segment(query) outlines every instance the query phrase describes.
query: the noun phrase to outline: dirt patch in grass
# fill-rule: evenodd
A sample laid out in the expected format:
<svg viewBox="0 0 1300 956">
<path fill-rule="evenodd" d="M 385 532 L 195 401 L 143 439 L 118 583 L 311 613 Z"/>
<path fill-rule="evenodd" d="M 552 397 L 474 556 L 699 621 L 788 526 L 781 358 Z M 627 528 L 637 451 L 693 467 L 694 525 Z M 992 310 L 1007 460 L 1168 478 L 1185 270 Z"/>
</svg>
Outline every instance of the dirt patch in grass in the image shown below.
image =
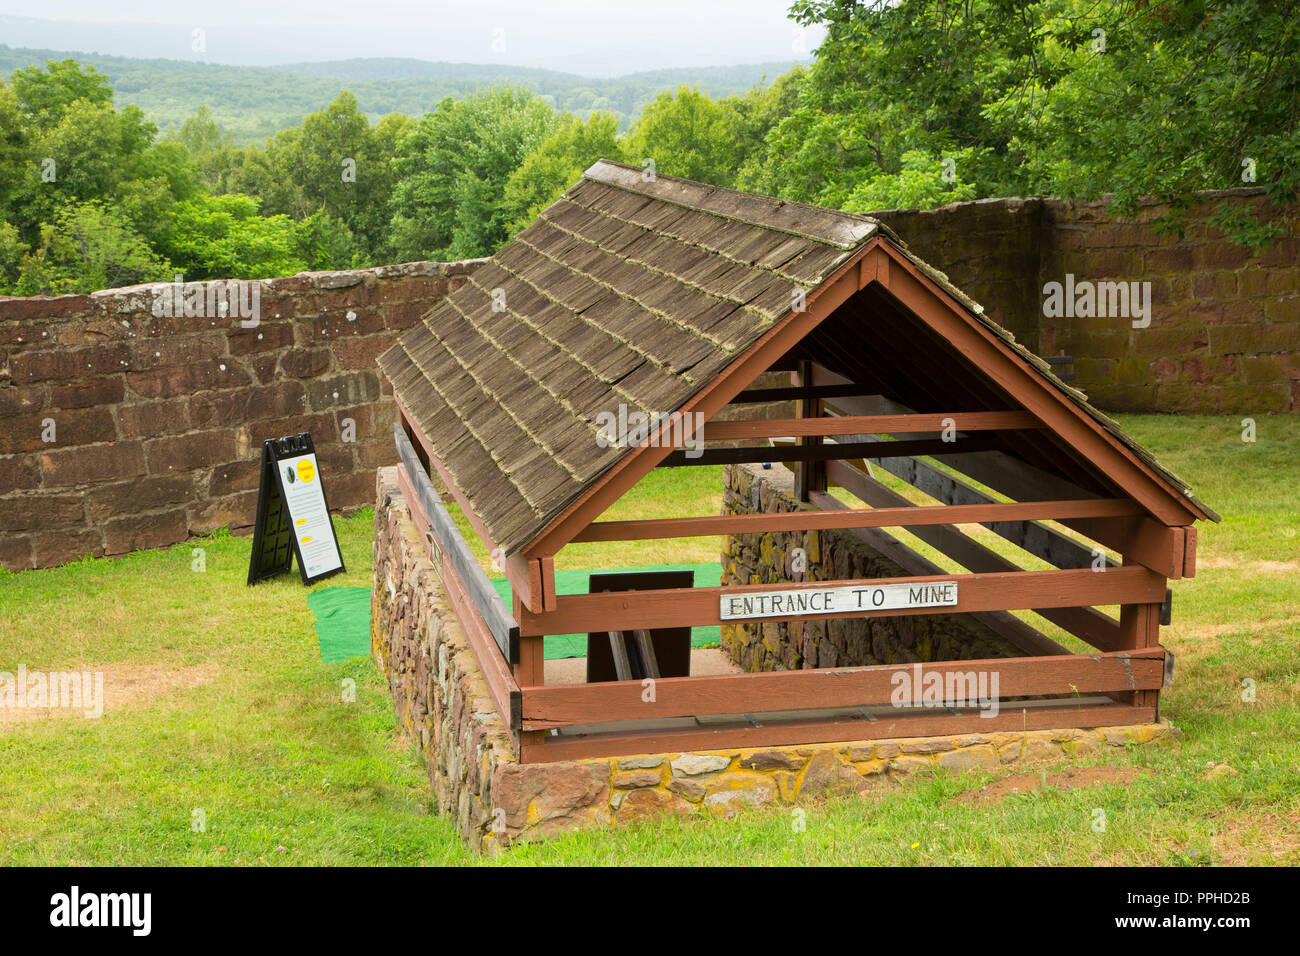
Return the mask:
<svg viewBox="0 0 1300 956">
<path fill-rule="evenodd" d="M 1273 862 L 1293 865 L 1300 864 L 1300 812 L 1293 811 L 1280 814 L 1271 813 L 1233 818 L 1224 822 L 1224 829 L 1213 838 L 1214 849 L 1222 865 L 1246 865 Z"/>
<path fill-rule="evenodd" d="M 1070 768 L 1060 772 L 1043 774 L 1035 773 L 1022 773 L 991 782 L 986 786 L 962 792 L 955 799 L 960 802 L 978 806 L 992 806 L 1010 797 L 1042 791 L 1044 778 L 1049 790 L 1067 790 L 1091 786 L 1129 783 L 1154 773 L 1150 770 L 1134 768 L 1120 768 L 1109 766 Z"/>
<path fill-rule="evenodd" d="M 10 706 L 5 702 L 0 704 L 0 725 L 64 718 L 84 719 L 97 702 L 98 675 L 102 675 L 102 713 L 108 714 L 144 705 L 210 684 L 219 671 L 215 661 L 183 667 L 160 665 L 119 664 L 99 666 L 89 665 L 75 668 L 77 675 L 90 674 L 89 686 L 83 678 L 79 679 L 79 693 L 84 687 L 91 696 L 81 698 L 78 706 Z M 58 675 L 72 673 L 74 668 L 46 672 L 32 668 L 27 673 L 29 700 L 33 694 L 32 683 L 34 679 L 45 682 L 48 701 L 53 702 L 59 691 Z"/>
<path fill-rule="evenodd" d="M 1197 558 L 1197 570 L 1205 570 L 1228 569 L 1266 575 L 1288 575 L 1300 572 L 1300 561 L 1249 560 L 1234 556 L 1202 556 Z"/>
</svg>

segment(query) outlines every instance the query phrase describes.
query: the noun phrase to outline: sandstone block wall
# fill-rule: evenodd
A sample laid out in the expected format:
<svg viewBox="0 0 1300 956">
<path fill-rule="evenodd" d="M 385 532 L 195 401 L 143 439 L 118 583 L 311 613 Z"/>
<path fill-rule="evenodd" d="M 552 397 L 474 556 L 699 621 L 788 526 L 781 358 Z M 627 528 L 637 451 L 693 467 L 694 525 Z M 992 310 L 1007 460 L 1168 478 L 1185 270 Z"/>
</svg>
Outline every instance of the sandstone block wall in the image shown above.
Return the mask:
<svg viewBox="0 0 1300 956">
<path fill-rule="evenodd" d="M 541 839 L 571 830 L 641 822 L 663 816 L 727 816 L 741 810 L 781 806 L 809 806 L 813 801 L 873 793 L 935 771 L 996 770 L 1140 743 L 1173 744 L 1177 732 L 1167 723 L 1100 728 L 986 733 L 805 745 L 644 754 L 539 764 L 519 764 L 515 758 L 514 739 L 495 708 L 473 652 L 446 601 L 397 485 L 393 468 L 379 470 L 372 598 L 372 650 L 380 673 L 388 682 L 402 731 L 419 745 L 439 812 L 451 817 L 468 846 L 491 854 L 520 841 Z"/>
<path fill-rule="evenodd" d="M 1022 656 L 1026 653 L 981 622 L 961 613 L 944 615 L 882 617 L 824 621 L 760 622 L 721 625 L 721 645 L 737 664 L 750 672 Z M 906 576 L 908 572 L 867 545 L 850 531 L 775 532 L 725 537 L 721 561 L 724 585 Z M 792 473 L 778 464 L 764 470 L 761 465 L 735 465 L 725 468 L 724 514 L 782 513 L 807 508 L 794 498 Z M 806 572 L 794 571 L 793 549 L 803 548 L 807 562 Z"/>
<path fill-rule="evenodd" d="M 355 508 L 372 500 L 374 467 L 396 460 L 390 430 L 394 414 L 390 388 L 379 376 L 374 359 L 425 311 L 472 272 L 478 262 L 408 264 L 356 271 L 306 274 L 260 282 L 260 324 L 247 329 L 233 316 L 155 316 L 158 285 L 58 297 L 0 298 L 0 566 L 13 570 L 57 565 L 84 555 L 111 555 L 172 544 L 226 525 L 236 532 L 252 527 L 262 441 L 303 430 L 312 432 L 333 509 Z"/>
<path fill-rule="evenodd" d="M 1108 213 L 1103 202 L 1073 203 L 1041 198 L 980 200 L 927 211 L 899 210 L 874 213 L 905 240 L 916 253 L 946 274 L 1030 349 L 1044 356 L 1063 354 L 1074 357 L 1074 382 L 1101 408 L 1113 411 L 1251 415 L 1300 411 L 1300 239 L 1295 232 L 1300 205 L 1269 207 L 1260 188 L 1205 192 L 1190 213 L 1183 237 L 1157 232 L 1155 221 L 1169 209 L 1154 200 L 1143 205 L 1131 220 Z M 1067 273 L 1086 281 L 1151 282 L 1150 326 L 1134 329 L 1129 317 L 1047 317 L 1043 312 L 1044 284 L 1064 282 Z M 1222 202 L 1280 223 L 1286 233 L 1259 254 L 1231 243 L 1208 221 Z"/>
</svg>

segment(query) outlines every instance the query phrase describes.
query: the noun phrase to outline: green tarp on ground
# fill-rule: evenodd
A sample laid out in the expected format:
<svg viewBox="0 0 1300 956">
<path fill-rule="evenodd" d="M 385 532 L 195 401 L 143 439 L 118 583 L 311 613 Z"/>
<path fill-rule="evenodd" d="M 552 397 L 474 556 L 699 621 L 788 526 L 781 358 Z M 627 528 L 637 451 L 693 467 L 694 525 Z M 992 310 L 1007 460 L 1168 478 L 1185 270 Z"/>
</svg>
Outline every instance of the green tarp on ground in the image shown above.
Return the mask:
<svg viewBox="0 0 1300 956">
<path fill-rule="evenodd" d="M 331 586 L 310 592 L 306 603 L 316 618 L 316 629 L 322 660 L 331 663 L 361 656 L 368 656 L 370 652 L 370 587 L 343 587 Z"/>
<path fill-rule="evenodd" d="M 331 663 L 370 654 L 370 589 L 365 587 L 326 587 L 309 593 L 307 603 L 316 618 L 316 628 L 322 660 Z M 601 570 L 622 572 L 635 571 L 690 570 L 695 573 L 694 586 L 718 586 L 721 578 L 721 565 L 714 563 L 667 565 Z M 545 637 L 545 659 L 585 657 L 587 637 L 584 633 Z M 562 570 L 556 572 L 557 594 L 580 594 L 589 592 L 590 570 Z M 710 647 L 719 645 L 720 635 L 718 626 L 692 628 L 691 647 Z M 508 579 L 492 579 L 493 585 L 508 607 L 512 607 L 512 593 Z"/>
<path fill-rule="evenodd" d="M 695 573 L 694 583 L 695 587 L 717 587 L 721 580 L 721 564 L 716 562 L 711 563 L 646 566 L 631 568 L 602 569 L 597 573 L 616 572 L 682 570 L 691 570 Z M 544 655 L 546 660 L 586 656 L 587 634 L 546 636 Z M 588 593 L 591 570 L 556 570 L 556 590 L 559 595 Z M 691 647 L 714 647 L 720 643 L 719 627 L 714 626 L 692 628 Z M 491 582 L 508 607 L 512 607 L 512 591 L 507 578 L 495 578 Z"/>
</svg>

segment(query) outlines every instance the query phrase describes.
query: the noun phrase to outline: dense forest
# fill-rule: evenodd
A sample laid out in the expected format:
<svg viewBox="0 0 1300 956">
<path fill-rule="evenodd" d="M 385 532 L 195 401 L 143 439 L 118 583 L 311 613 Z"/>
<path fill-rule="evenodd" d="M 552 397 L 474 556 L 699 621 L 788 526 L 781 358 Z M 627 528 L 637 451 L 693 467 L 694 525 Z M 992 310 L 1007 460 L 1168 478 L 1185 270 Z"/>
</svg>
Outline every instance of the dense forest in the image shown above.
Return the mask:
<svg viewBox="0 0 1300 956">
<path fill-rule="evenodd" d="M 185 121 L 204 107 L 238 146 L 261 143 L 280 130 L 295 125 L 346 90 L 355 96 L 359 107 L 373 122 L 392 112 L 420 116 L 448 97 L 458 98 L 492 85 L 526 86 L 558 110 L 585 117 L 595 110 L 613 113 L 624 130 L 658 92 L 687 84 L 717 98 L 739 93 L 789 70 L 793 63 L 765 63 L 736 66 L 669 69 L 607 78 L 595 78 L 544 69 L 499 65 L 433 62 L 398 58 L 377 58 L 257 67 L 75 53 L 77 62 L 94 67 L 109 79 L 117 106 L 137 105 L 164 135 L 179 130 Z M 49 50 L 13 49 L 0 44 L 0 77 L 19 69 L 65 59 L 72 54 Z"/>
<path fill-rule="evenodd" d="M 576 103 L 519 83 L 499 83 L 444 99 L 425 112 L 375 111 L 351 90 L 260 144 L 242 145 L 219 116 L 220 95 L 168 132 L 136 103 L 115 102 L 111 80 L 92 65 L 64 59 L 16 69 L 0 87 L 0 292 L 27 294 L 81 291 L 166 278 L 255 277 L 419 259 L 450 259 L 490 254 L 601 157 L 652 166 L 660 172 L 853 211 L 934 205 L 995 195 L 1109 196 L 1122 214 L 1146 194 L 1166 198 L 1172 211 L 1162 225 L 1174 231 L 1197 190 L 1257 184 L 1279 203 L 1294 200 L 1300 175 L 1300 0 L 1207 0 L 1161 3 L 1132 0 L 796 0 L 790 14 L 798 23 L 826 25 L 827 35 L 812 64 L 727 96 L 683 85 L 648 98 L 631 124 L 610 92 Z M 1238 241 L 1259 247 L 1288 227 L 1281 219 L 1246 219 L 1224 207 L 1216 223 Z M 357 61 L 355 86 L 387 82 L 375 61 Z"/>
</svg>

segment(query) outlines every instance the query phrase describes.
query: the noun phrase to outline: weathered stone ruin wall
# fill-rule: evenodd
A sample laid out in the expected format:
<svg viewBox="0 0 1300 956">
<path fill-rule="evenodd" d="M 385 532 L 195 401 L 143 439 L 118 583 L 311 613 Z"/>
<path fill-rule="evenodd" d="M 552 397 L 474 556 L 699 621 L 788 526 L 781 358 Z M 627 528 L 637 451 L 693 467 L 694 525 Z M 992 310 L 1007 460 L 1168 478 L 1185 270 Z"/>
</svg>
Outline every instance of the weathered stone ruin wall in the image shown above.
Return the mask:
<svg viewBox="0 0 1300 956">
<path fill-rule="evenodd" d="M 331 507 L 338 510 L 370 503 L 375 466 L 397 460 L 390 429 L 395 413 L 390 388 L 375 368 L 375 358 L 436 301 L 465 280 L 478 261 L 456 263 L 415 263 L 354 271 L 304 274 L 259 282 L 259 324 L 245 329 L 236 314 L 154 315 L 154 302 L 170 288 L 161 284 L 62 297 L 0 298 L 0 566 L 13 570 L 57 565 L 87 554 L 98 556 L 169 545 L 224 526 L 238 532 L 252 527 L 263 440 L 310 430 L 319 457 Z"/>
<path fill-rule="evenodd" d="M 970 615 L 951 614 L 865 618 L 826 621 L 762 622 L 722 625 L 721 644 L 736 663 L 749 672 L 1025 656 L 1025 652 Z M 722 554 L 723 584 L 728 585 L 896 577 L 907 576 L 907 571 L 873 549 L 850 530 L 778 532 L 725 537 Z M 793 493 L 793 473 L 776 463 L 768 470 L 759 465 L 735 465 L 725 468 L 724 514 L 783 513 L 811 507 L 799 503 Z M 801 547 L 806 555 L 806 571 L 794 571 L 794 551 Z"/>
<path fill-rule="evenodd" d="M 1169 212 L 1167 205 L 1148 200 L 1128 219 L 1111 214 L 1104 202 L 1068 202 L 1041 198 L 980 200 L 929 210 L 897 210 L 874 213 L 922 258 L 943 272 L 1031 350 L 1043 356 L 1063 354 L 1074 357 L 1074 382 L 1097 406 L 1111 411 L 1254 415 L 1300 411 L 1300 240 L 1295 231 L 1300 204 L 1270 207 L 1261 188 L 1205 192 L 1187 215 L 1184 236 L 1158 232 L 1155 221 Z M 1045 316 L 1043 287 L 1050 282 L 1064 283 L 1068 273 L 1077 281 L 1151 282 L 1150 325 L 1134 329 L 1130 317 Z M 1259 254 L 1230 242 L 1209 221 L 1221 203 L 1282 226 L 1284 233 Z"/>
</svg>

